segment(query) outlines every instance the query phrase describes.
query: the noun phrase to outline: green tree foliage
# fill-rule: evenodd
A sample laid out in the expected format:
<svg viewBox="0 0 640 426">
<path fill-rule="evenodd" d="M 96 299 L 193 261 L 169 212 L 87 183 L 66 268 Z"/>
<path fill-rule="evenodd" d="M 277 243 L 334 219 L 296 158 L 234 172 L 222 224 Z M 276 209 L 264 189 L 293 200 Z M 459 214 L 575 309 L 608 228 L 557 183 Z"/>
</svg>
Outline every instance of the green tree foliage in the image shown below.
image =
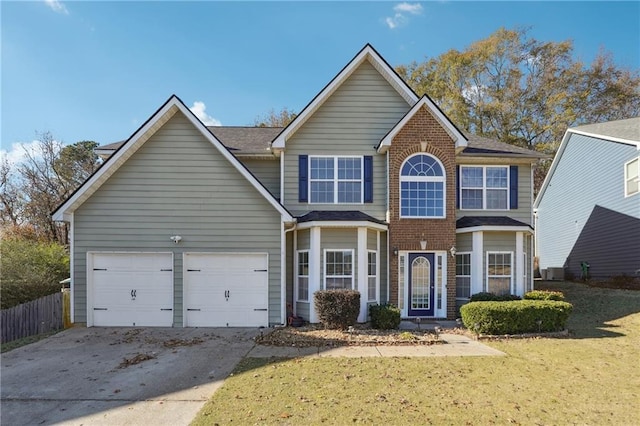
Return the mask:
<svg viewBox="0 0 640 426">
<path fill-rule="evenodd" d="M 98 144 L 92 141 L 82 141 L 71 145 L 65 146 L 56 140 L 50 132 L 37 134 L 37 146 L 31 150 L 25 149 L 24 160 L 16 164 L 11 164 L 5 158 L 0 167 L 0 218 L 3 228 L 21 226 L 31 226 L 37 234 L 48 240 L 66 244 L 68 236 L 67 227 L 52 220 L 51 214 L 65 199 L 69 197 L 88 176 L 95 171 L 100 164 L 99 158 L 94 151 Z"/>
<path fill-rule="evenodd" d="M 24 235 L 3 235 L 3 240 L 0 249 L 2 273 L 2 283 L 0 290 L 1 308 L 4 309 L 42 297 L 60 291 L 61 286 L 59 282 L 69 276 L 69 258 L 64 246 L 56 243 L 30 238 L 24 238 Z"/>
<path fill-rule="evenodd" d="M 256 117 L 254 121 L 253 125 L 257 127 L 286 127 L 289 123 L 295 119 L 297 115 L 294 111 L 290 111 L 286 106 L 279 111 L 276 111 L 272 108 L 265 114 Z"/>
<path fill-rule="evenodd" d="M 572 41 L 544 42 L 530 37 L 525 29 L 510 30 L 502 28 L 485 39 L 475 42 L 463 51 L 450 50 L 437 57 L 427 58 L 425 62 L 398 66 L 397 71 L 419 95 L 428 94 L 459 127 L 476 134 L 554 155 L 567 128 L 582 124 L 627 118 L 640 115 L 640 75 L 637 70 L 624 69 L 615 65 L 609 53 L 601 51 L 589 67 L 574 58 Z M 537 179 L 539 185 L 544 177 L 543 173 Z M 540 169 L 544 173 L 549 162 Z"/>
</svg>

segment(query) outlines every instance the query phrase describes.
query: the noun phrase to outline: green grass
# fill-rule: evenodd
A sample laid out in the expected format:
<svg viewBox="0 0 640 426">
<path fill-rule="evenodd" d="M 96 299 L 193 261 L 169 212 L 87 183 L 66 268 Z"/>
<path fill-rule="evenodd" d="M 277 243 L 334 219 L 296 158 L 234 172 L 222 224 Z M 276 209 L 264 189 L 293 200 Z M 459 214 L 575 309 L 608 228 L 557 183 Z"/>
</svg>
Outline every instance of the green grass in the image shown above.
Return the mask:
<svg viewBox="0 0 640 426">
<path fill-rule="evenodd" d="M 486 343 L 506 353 L 507 357 L 445 358 L 344 358 L 269 360 L 247 358 L 238 365 L 234 373 L 204 407 L 194 421 L 194 425 L 229 424 L 393 424 L 471 424 L 603 424 L 636 425 L 640 394 L 640 291 L 593 288 L 573 283 L 557 283 L 538 287 L 563 291 L 568 301 L 574 304 L 574 312 L 569 321 L 570 337 L 558 339 L 545 338 L 494 341 Z"/>
</svg>

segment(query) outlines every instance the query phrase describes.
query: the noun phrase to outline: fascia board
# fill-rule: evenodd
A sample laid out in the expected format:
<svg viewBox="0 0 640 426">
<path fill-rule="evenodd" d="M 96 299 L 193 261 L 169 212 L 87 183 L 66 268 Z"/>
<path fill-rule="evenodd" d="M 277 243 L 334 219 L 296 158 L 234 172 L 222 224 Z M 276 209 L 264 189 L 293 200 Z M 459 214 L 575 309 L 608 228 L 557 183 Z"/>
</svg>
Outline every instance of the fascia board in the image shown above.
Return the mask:
<svg viewBox="0 0 640 426">
<path fill-rule="evenodd" d="M 572 132 L 568 130 L 563 137 L 559 148 L 546 175 L 542 185 L 538 194 L 534 201 L 533 208 L 536 210 L 541 202 L 545 192 L 556 169 L 559 161 L 563 154 Z"/>
<path fill-rule="evenodd" d="M 309 222 L 298 223 L 297 230 L 306 229 L 317 227 L 326 228 L 351 228 L 364 227 L 384 231 L 388 230 L 388 226 L 383 224 L 365 221 L 311 221 Z"/>
<path fill-rule="evenodd" d="M 454 139 L 456 149 L 464 149 L 467 145 L 467 139 L 435 104 L 428 96 L 424 95 L 386 135 L 383 138 L 379 144 L 377 149 L 379 153 L 383 153 L 387 151 L 395 137 L 422 106 L 426 106 L 436 117 L 441 123 L 443 123 Z"/>
<path fill-rule="evenodd" d="M 174 114 L 176 110 L 171 111 L 176 105 L 177 97 L 174 95 L 145 123 L 117 150 L 108 159 L 96 172 L 92 175 L 61 205 L 51 214 L 54 221 L 66 221 L 69 213 L 73 213 L 79 204 L 89 197 L 101 186 L 101 182 L 105 181 L 109 177 L 134 153 L 130 151 L 133 146 L 138 145 L 140 140 L 144 137 L 151 137 L 146 133 L 151 130 L 159 123 L 161 119 L 166 117 L 165 123 Z"/>
<path fill-rule="evenodd" d="M 294 218 L 252 174 L 229 151 L 184 104 L 177 96 L 173 96 L 119 149 L 109 159 L 96 173 L 92 176 L 64 203 L 52 214 L 53 220 L 58 221 L 65 220 L 66 215 L 73 212 L 79 203 L 85 200 L 95 192 L 107 178 L 113 174 L 134 152 L 130 152 L 132 147 L 141 145 L 141 138 L 145 136 L 145 142 L 155 131 L 149 135 L 146 133 L 163 120 L 162 125 L 179 110 L 200 132 L 207 140 L 215 146 L 218 150 L 260 193 L 281 215 L 284 221 L 293 222 Z"/>
<path fill-rule="evenodd" d="M 465 233 L 494 231 L 507 232 L 525 232 L 533 234 L 533 229 L 529 226 L 490 226 L 485 226 L 468 227 L 464 228 L 456 229 L 456 234 L 461 234 Z"/>
<path fill-rule="evenodd" d="M 568 132 L 585 136 L 593 138 L 620 143 L 631 145 L 635 146 L 640 149 L 640 141 L 638 141 L 605 135 L 594 133 L 587 132 L 576 129 L 569 129 Z"/>
<path fill-rule="evenodd" d="M 410 105 L 418 101 L 418 97 L 373 48 L 368 43 L 316 96 L 303 110 L 276 138 L 272 143 L 272 149 L 285 149 L 286 142 L 335 91 L 338 87 L 342 85 L 358 66 L 368 59 L 372 62 L 373 65 L 381 74 L 396 90 L 403 89 L 400 93 L 407 102 Z"/>
</svg>

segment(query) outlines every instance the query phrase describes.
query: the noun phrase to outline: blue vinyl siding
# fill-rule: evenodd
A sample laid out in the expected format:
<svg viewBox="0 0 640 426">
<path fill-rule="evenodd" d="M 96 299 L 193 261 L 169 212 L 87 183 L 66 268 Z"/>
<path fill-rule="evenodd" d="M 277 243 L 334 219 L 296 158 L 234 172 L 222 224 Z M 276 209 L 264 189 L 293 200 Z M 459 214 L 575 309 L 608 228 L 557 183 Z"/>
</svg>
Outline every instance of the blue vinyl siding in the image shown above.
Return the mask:
<svg viewBox="0 0 640 426">
<path fill-rule="evenodd" d="M 634 146 L 581 135 L 571 134 L 545 192 L 539 201 L 537 225 L 537 243 L 541 269 L 565 266 L 576 243 L 597 206 L 640 220 L 640 195 L 624 197 L 624 163 L 638 156 L 639 152 Z M 640 268 L 637 241 L 633 241 L 631 233 L 623 234 L 617 244 L 627 247 L 629 268 Z M 590 259 L 570 259 L 570 264 L 578 264 L 582 261 L 589 261 L 594 268 L 609 262 L 622 255 L 608 250 L 600 250 L 598 255 L 592 254 Z M 598 238 L 588 237 L 592 245 L 599 244 L 607 245 L 607 239 L 614 238 L 615 232 L 602 234 Z M 591 219 L 599 223 L 603 223 L 599 213 Z M 631 232 L 633 225 L 626 225 Z"/>
</svg>

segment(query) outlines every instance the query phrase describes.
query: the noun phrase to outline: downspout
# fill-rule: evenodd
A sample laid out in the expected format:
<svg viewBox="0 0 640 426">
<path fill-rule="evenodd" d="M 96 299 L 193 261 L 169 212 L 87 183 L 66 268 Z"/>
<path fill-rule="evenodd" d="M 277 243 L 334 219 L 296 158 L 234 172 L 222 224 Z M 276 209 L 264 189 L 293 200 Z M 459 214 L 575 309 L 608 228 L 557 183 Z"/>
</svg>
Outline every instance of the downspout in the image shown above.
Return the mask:
<svg viewBox="0 0 640 426">
<path fill-rule="evenodd" d="M 386 279 L 386 301 L 387 303 L 391 300 L 390 295 L 390 279 L 392 272 L 390 267 L 391 263 L 390 259 L 392 255 L 390 252 L 390 237 L 389 226 L 387 226 L 386 245 L 387 276 Z M 386 174 L 385 172 L 386 180 L 386 213 L 385 218 L 388 225 L 390 224 L 389 198 L 389 151 L 385 152 Z"/>
<path fill-rule="evenodd" d="M 286 326 L 287 322 L 286 315 L 287 315 L 286 308 L 286 275 L 287 271 L 286 264 L 286 233 L 297 230 L 297 224 L 295 221 L 290 229 L 283 228 L 283 232 L 281 234 L 281 324 Z M 283 227 L 285 222 L 283 220 Z"/>
</svg>

